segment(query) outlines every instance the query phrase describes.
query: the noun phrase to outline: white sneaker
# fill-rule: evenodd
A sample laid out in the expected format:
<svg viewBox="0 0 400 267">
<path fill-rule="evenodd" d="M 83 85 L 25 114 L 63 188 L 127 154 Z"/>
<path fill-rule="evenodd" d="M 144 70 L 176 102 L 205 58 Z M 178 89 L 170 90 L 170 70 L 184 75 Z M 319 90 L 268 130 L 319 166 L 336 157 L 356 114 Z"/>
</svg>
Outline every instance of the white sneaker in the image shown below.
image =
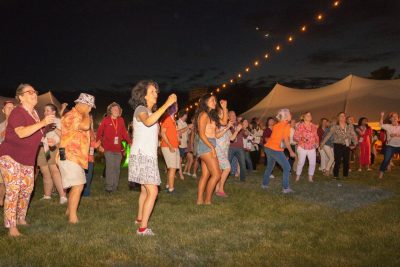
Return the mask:
<svg viewBox="0 0 400 267">
<path fill-rule="evenodd" d="M 197 174 L 195 173 L 193 174 L 192 175 L 193 178 L 197 178 Z"/>
<path fill-rule="evenodd" d="M 43 200 L 51 200 L 52 199 L 51 196 L 45 196 L 45 195 L 40 199 Z"/>
<path fill-rule="evenodd" d="M 272 179 L 276 178 L 275 177 L 272 173 L 269 178 Z"/>
<path fill-rule="evenodd" d="M 63 205 L 67 203 L 68 201 L 67 197 L 60 197 L 60 204 Z"/>
<path fill-rule="evenodd" d="M 286 194 L 290 193 L 294 193 L 294 191 L 292 189 L 288 188 L 287 189 L 283 189 L 282 192 L 282 193 Z"/>
<path fill-rule="evenodd" d="M 269 188 L 269 186 L 267 185 L 263 185 L 262 183 L 261 187 L 264 191 L 265 190 Z"/>
<path fill-rule="evenodd" d="M 146 230 L 142 232 L 139 232 L 139 230 L 136 231 L 137 235 L 144 236 L 153 236 L 155 235 L 150 228 L 146 228 Z"/>
</svg>

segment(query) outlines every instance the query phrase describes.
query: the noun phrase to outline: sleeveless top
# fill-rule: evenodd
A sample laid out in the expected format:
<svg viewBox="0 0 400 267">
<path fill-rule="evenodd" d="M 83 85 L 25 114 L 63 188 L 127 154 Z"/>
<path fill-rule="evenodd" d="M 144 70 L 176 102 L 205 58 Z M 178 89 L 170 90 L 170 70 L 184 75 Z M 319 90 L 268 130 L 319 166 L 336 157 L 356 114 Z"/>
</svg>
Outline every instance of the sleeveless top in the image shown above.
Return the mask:
<svg viewBox="0 0 400 267">
<path fill-rule="evenodd" d="M 149 127 L 139 120 L 138 115 L 143 112 L 146 112 L 149 116 L 153 113 L 146 107 L 142 106 L 138 106 L 135 110 L 133 118 L 133 138 L 131 150 L 131 155 L 137 155 L 141 153 L 151 157 L 157 158 L 158 138 L 159 130 L 159 126 L 157 122 L 153 124 L 153 125 Z"/>
<path fill-rule="evenodd" d="M 208 119 L 205 130 L 205 134 L 207 138 L 214 138 L 215 140 L 216 136 L 216 123 L 210 119 L 208 115 L 207 114 Z"/>
</svg>

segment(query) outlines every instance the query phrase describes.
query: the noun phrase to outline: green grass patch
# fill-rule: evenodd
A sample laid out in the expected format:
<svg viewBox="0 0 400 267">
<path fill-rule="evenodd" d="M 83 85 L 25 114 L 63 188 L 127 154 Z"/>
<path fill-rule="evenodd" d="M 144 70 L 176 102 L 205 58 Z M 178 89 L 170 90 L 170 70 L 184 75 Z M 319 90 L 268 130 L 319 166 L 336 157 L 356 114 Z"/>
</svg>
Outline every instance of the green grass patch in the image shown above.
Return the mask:
<svg viewBox="0 0 400 267">
<path fill-rule="evenodd" d="M 400 266 L 399 254 L 400 248 L 400 171 L 398 167 L 386 175 L 383 181 L 376 180 L 377 172 L 352 172 L 347 180 L 336 182 L 317 173 L 314 184 L 307 183 L 306 178 L 295 184 L 291 179 L 291 186 L 296 192 L 291 195 L 281 195 L 281 172 L 274 173 L 279 177 L 271 181 L 271 188 L 265 191 L 260 188 L 264 166 L 259 166 L 260 172 L 250 173 L 245 183 L 239 183 L 232 177 L 225 188 L 230 197 L 223 199 L 215 197 L 213 206 L 196 206 L 197 179 L 188 178 L 184 181 L 177 180 L 175 196 L 160 192 L 154 212 L 149 225 L 156 233 L 156 237 L 137 237 L 134 223 L 139 192 L 127 190 L 127 168 L 122 171 L 119 192 L 112 194 L 104 193 L 104 182 L 100 177 L 102 166 L 97 163 L 92 188 L 92 197 L 83 198 L 79 209 L 80 225 L 69 225 L 63 214 L 66 207 L 58 205 L 58 197 L 48 201 L 40 200 L 42 193 L 41 176 L 37 180 L 35 192 L 28 214 L 29 227 L 20 227 L 24 237 L 16 239 L 8 237 L 6 228 L 0 228 L 0 266 L 245 266 Z M 166 174 L 162 174 L 164 184 Z"/>
</svg>

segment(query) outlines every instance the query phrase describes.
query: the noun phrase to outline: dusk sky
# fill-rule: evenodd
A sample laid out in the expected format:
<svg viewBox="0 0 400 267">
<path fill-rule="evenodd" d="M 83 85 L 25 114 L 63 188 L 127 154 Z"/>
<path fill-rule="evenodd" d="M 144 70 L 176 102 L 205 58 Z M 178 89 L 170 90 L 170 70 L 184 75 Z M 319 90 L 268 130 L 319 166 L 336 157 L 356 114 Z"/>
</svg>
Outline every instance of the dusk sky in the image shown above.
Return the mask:
<svg viewBox="0 0 400 267">
<path fill-rule="evenodd" d="M 117 90 L 128 90 L 137 80 L 150 78 L 159 82 L 162 90 L 186 91 L 195 88 L 222 84 L 278 43 L 283 43 L 283 48 L 279 55 L 273 53 L 270 61 L 262 65 L 245 78 L 252 84 L 269 86 L 273 82 L 296 84 L 307 87 L 328 83 L 351 74 L 366 76 L 372 71 L 383 66 L 395 67 L 397 76 L 400 71 L 400 23 L 399 18 L 400 0 L 356 0 L 340 1 L 340 8 L 331 9 L 333 1 L 325 0 L 268 0 L 136 1 L 111 0 L 107 1 L 39 1 L 2 0 L 0 4 L 0 25 L 2 40 L 0 44 L 0 90 L 15 89 L 20 82 L 30 83 L 42 91 L 61 91 L 94 89 Z M 315 23 L 315 16 L 320 11 L 325 11 L 326 18 L 320 23 Z M 288 45 L 283 41 L 291 32 L 295 35 L 295 43 Z M 300 34 L 298 30 L 303 23 L 309 23 L 308 33 Z"/>
</svg>

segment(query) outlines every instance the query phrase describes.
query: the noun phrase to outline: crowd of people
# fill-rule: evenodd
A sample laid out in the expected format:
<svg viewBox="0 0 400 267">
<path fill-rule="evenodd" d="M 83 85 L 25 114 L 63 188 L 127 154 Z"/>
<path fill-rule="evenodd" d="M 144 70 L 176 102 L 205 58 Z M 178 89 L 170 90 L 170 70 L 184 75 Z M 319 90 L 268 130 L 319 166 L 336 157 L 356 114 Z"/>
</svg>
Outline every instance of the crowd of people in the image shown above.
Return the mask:
<svg viewBox="0 0 400 267">
<path fill-rule="evenodd" d="M 293 193 L 290 184 L 290 177 L 292 173 L 296 182 L 300 181 L 306 161 L 308 161 L 308 181 L 313 183 L 317 164 L 324 175 L 339 179 L 339 172 L 342 167 L 342 178 L 349 177 L 351 158 L 356 162 L 358 171 L 370 171 L 377 153 L 376 144 L 380 139 L 384 158 L 379 170 L 379 179 L 390 168 L 393 156 L 400 153 L 400 130 L 398 114 L 392 111 L 386 118 L 384 113 L 379 114 L 381 130 L 379 134 L 369 126 L 367 118 L 362 118 L 354 125 L 354 118 L 342 112 L 332 119 L 323 118 L 315 125 L 311 112 L 305 112 L 297 122 L 288 109 L 280 109 L 274 117 L 268 117 L 264 126 L 259 118 L 238 118 L 233 110 L 229 110 L 227 100 L 218 100 L 214 94 L 206 94 L 200 98 L 197 110 L 190 121 L 186 112 L 178 109 L 178 98 L 172 93 L 159 109 L 157 103 L 159 87 L 155 81 L 140 81 L 132 90 L 129 102 L 133 109 L 132 134 L 128 134 L 122 114 L 122 107 L 113 101 L 107 108 L 106 114 L 95 133 L 91 111 L 95 107 L 95 97 L 82 92 L 69 111 L 65 103 L 60 111 L 51 102 L 44 107 L 42 120 L 35 108 L 38 101 L 37 92 L 30 84 L 21 84 L 16 91 L 16 102 L 6 101 L 3 105 L 4 120 L 0 125 L 0 206 L 4 206 L 4 223 L 11 236 L 20 236 L 18 225 L 27 225 L 26 216 L 38 169 L 43 177 L 43 200 L 51 200 L 54 190 L 58 193 L 60 205 L 67 205 L 65 214 L 72 225 L 78 223 L 78 208 L 81 197 L 88 197 L 93 176 L 95 149 L 105 157 L 105 191 L 111 194 L 118 190 L 122 157 L 129 158 L 128 181 L 140 185 L 140 192 L 135 222 L 138 226 L 137 235 L 155 235 L 148 225 L 161 184 L 158 158 L 161 154 L 166 164 L 167 180 L 164 191 L 169 194 L 176 194 L 175 181 L 177 174 L 182 181 L 187 177 L 197 178 L 200 168 L 201 172 L 198 182 L 197 205 L 210 205 L 214 196 L 226 198 L 225 183 L 229 176 L 237 176 L 239 182 L 245 182 L 248 172 L 256 171 L 263 156 L 266 167 L 261 182 L 261 188 L 267 191 L 277 162 L 282 171 L 282 193 Z M 132 146 L 127 156 L 122 141 Z"/>
</svg>

